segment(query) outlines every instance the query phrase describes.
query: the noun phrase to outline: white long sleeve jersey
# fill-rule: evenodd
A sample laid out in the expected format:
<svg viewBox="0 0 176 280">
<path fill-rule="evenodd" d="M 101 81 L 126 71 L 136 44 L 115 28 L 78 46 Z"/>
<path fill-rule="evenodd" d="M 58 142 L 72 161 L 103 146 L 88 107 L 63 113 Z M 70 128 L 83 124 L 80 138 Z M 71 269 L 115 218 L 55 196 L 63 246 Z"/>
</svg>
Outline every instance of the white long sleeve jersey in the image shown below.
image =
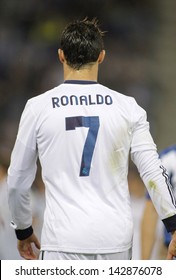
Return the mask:
<svg viewBox="0 0 176 280">
<path fill-rule="evenodd" d="M 156 152 L 156 146 L 153 141 L 150 133 L 145 111 L 137 104 L 134 98 L 123 95 L 95 82 L 87 81 L 66 81 L 55 88 L 28 101 L 22 115 L 16 142 L 11 157 L 11 162 L 8 173 L 9 203 L 13 221 L 18 229 L 27 229 L 32 223 L 30 200 L 30 189 L 36 173 L 36 161 L 38 156 L 41 164 L 43 181 L 45 185 L 46 205 L 41 241 L 41 249 L 66 252 L 91 253 L 110 253 L 124 251 L 132 246 L 133 224 L 127 178 L 128 170 L 128 163 L 130 154 L 139 171 L 144 182 L 154 202 L 161 219 L 171 218 L 176 227 L 176 208 L 164 168 L 160 167 L 161 163 Z"/>
</svg>

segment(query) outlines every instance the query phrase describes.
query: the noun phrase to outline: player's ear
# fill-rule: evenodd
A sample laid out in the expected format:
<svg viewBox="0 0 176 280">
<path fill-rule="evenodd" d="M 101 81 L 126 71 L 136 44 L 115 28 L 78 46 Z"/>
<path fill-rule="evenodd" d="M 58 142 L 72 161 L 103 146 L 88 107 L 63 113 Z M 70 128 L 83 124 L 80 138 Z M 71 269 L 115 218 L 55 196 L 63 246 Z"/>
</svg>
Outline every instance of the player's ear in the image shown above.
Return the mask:
<svg viewBox="0 0 176 280">
<path fill-rule="evenodd" d="M 102 50 L 99 55 L 98 59 L 98 63 L 101 64 L 103 61 L 105 57 L 105 50 Z"/>
<path fill-rule="evenodd" d="M 58 53 L 59 59 L 62 64 L 66 61 L 65 60 L 64 54 L 62 49 L 58 49 Z"/>
</svg>

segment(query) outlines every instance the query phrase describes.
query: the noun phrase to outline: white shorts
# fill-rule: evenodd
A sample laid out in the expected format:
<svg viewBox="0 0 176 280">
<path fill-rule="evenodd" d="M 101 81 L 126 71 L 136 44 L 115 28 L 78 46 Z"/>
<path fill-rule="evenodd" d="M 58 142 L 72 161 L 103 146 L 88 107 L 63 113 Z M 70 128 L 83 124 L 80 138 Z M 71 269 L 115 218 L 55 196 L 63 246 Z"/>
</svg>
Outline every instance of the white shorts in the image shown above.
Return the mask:
<svg viewBox="0 0 176 280">
<path fill-rule="evenodd" d="M 131 260 L 132 258 L 132 249 L 130 249 L 128 250 L 123 252 L 106 254 L 87 254 L 73 253 L 69 253 L 54 251 L 41 251 L 39 256 L 39 260 Z"/>
</svg>

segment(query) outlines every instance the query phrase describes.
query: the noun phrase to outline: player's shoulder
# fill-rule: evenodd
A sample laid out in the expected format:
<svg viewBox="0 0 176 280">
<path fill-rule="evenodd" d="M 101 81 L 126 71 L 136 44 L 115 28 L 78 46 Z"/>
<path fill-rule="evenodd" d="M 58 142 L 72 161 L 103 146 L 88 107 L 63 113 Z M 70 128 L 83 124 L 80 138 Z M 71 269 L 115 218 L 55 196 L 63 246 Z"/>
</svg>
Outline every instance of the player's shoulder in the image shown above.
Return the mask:
<svg viewBox="0 0 176 280">
<path fill-rule="evenodd" d="M 33 97 L 28 100 L 28 103 L 32 104 L 44 102 L 51 96 L 56 92 L 58 91 L 62 84 L 58 86 L 57 86 L 42 93 Z"/>
<path fill-rule="evenodd" d="M 176 174 L 175 170 L 176 162 L 176 145 L 172 145 L 172 146 L 167 147 L 160 152 L 159 155 L 162 161 L 164 166 L 166 166 L 166 167 L 169 173 L 170 172 L 174 172 L 174 174 Z"/>
<path fill-rule="evenodd" d="M 145 110 L 139 105 L 134 97 L 126 95 L 125 94 L 120 92 L 106 87 L 101 85 L 102 87 L 101 92 L 104 91 L 109 94 L 110 94 L 113 100 L 113 105 L 117 108 L 118 108 L 125 118 L 130 119 L 133 124 L 137 122 L 141 119 L 142 120 L 146 120 L 147 118 L 147 114 Z"/>
<path fill-rule="evenodd" d="M 54 95 L 58 94 L 59 90 L 62 85 L 62 84 L 59 85 L 40 94 L 29 99 L 28 100 L 26 104 L 26 108 L 30 108 L 33 112 L 38 114 L 43 111 L 42 110 L 46 108 L 51 97 Z"/>
<path fill-rule="evenodd" d="M 161 151 L 160 152 L 159 154 L 161 158 L 162 158 L 169 155 L 175 154 L 176 156 L 176 144 L 170 146 L 165 148 Z"/>
<path fill-rule="evenodd" d="M 110 95 L 113 96 L 113 100 L 114 98 L 117 102 L 124 103 L 131 105 L 133 104 L 134 106 L 136 103 L 136 101 L 134 97 L 125 95 L 125 94 L 120 92 L 116 90 L 114 90 L 101 84 L 100 85 L 102 93 L 103 91 L 107 93 L 108 91 Z"/>
<path fill-rule="evenodd" d="M 113 100 L 115 100 L 114 104 L 118 106 L 122 109 L 124 113 L 128 115 L 128 118 L 130 115 L 134 122 L 140 118 L 141 116 L 145 116 L 146 118 L 146 111 L 139 105 L 134 97 L 126 95 L 117 91 L 110 89 L 109 90 L 110 94 L 113 96 Z"/>
</svg>

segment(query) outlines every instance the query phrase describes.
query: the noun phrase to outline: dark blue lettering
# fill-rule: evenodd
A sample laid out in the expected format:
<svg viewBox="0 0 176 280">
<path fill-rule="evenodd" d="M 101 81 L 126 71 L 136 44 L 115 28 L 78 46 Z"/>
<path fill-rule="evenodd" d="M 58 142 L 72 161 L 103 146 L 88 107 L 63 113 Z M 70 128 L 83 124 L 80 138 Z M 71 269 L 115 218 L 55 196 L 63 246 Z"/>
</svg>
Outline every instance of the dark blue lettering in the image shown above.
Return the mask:
<svg viewBox="0 0 176 280">
<path fill-rule="evenodd" d="M 89 105 L 95 105 L 97 103 L 93 102 L 92 102 L 91 98 L 93 97 L 90 95 L 88 95 L 89 101 Z"/>
<path fill-rule="evenodd" d="M 80 96 L 80 105 L 84 105 L 83 102 L 85 102 L 85 105 L 88 105 L 87 96 Z"/>
<path fill-rule="evenodd" d="M 60 100 L 62 105 L 64 106 L 68 105 L 69 101 L 68 97 L 66 96 L 62 96 Z M 64 102 L 64 100 L 65 100 L 65 101 Z"/>
<path fill-rule="evenodd" d="M 104 103 L 103 96 L 98 94 L 97 94 L 97 98 L 96 98 L 98 106 L 100 104 L 102 104 Z"/>
<path fill-rule="evenodd" d="M 74 105 L 74 104 L 78 105 L 78 97 L 74 95 L 70 96 L 70 105 Z"/>
<path fill-rule="evenodd" d="M 75 95 L 68 96 L 64 95 L 59 98 L 57 97 L 52 97 L 52 104 L 53 108 L 55 108 L 63 106 L 72 105 L 70 106 L 77 105 L 87 105 L 85 106 L 92 105 L 100 105 L 104 104 L 109 105 L 113 104 L 113 100 L 111 96 L 109 95 L 105 95 L 98 94 L 94 95 L 87 95 L 89 96 L 83 95 L 79 97 Z"/>
<path fill-rule="evenodd" d="M 53 96 L 52 101 L 53 108 L 57 107 L 61 107 L 59 105 L 59 98 L 58 97 L 54 97 Z"/>
<path fill-rule="evenodd" d="M 105 97 L 105 104 L 110 105 L 113 103 L 112 97 L 108 95 L 106 96 Z"/>
</svg>

